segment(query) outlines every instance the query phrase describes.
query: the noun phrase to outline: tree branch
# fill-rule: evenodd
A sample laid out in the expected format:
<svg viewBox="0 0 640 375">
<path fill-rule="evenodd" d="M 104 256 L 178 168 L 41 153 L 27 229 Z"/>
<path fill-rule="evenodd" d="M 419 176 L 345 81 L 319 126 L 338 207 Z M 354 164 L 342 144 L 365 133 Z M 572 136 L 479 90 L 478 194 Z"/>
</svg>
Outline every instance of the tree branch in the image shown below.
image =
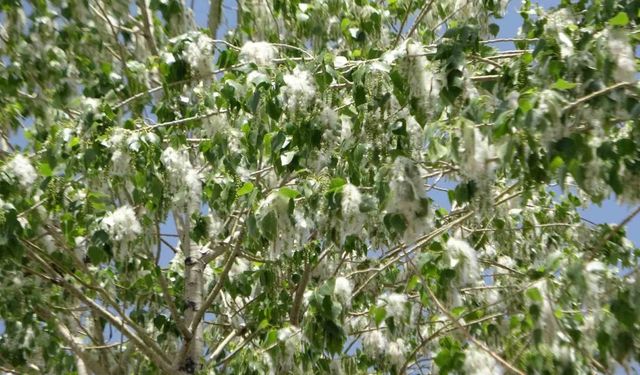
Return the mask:
<svg viewBox="0 0 640 375">
<path fill-rule="evenodd" d="M 31 245 L 26 242 L 29 256 L 38 263 L 52 276 L 56 278 L 57 284 L 62 286 L 86 304 L 90 308 L 112 324 L 120 329 L 124 335 L 128 337 L 135 343 L 139 350 L 146 354 L 152 360 L 167 374 L 172 373 L 170 364 L 164 360 L 166 356 L 160 349 L 154 341 L 147 336 L 143 334 L 139 336 L 127 325 L 129 319 L 120 312 L 120 318 L 116 317 L 105 308 L 86 296 L 85 294 L 70 283 L 63 277 L 57 277 L 58 272 L 37 254 L 31 250 Z"/>
<path fill-rule="evenodd" d="M 118 45 L 120 58 L 122 66 L 122 72 L 124 73 L 126 70 L 126 56 L 125 51 L 123 45 L 119 42 L 118 37 L 118 33 L 115 28 L 110 19 L 106 11 L 99 1 L 97 1 L 96 4 L 103 15 L 113 35 L 116 44 Z"/>
<path fill-rule="evenodd" d="M 36 307 L 36 313 L 39 315 L 45 320 L 47 320 L 54 324 L 56 329 L 66 343 L 79 358 L 81 363 L 90 368 L 92 372 L 98 375 L 109 375 L 109 371 L 106 369 L 99 363 L 93 360 L 90 355 L 88 355 L 83 347 L 77 343 L 76 338 L 71 333 L 68 327 L 58 320 L 55 316 L 45 309 Z M 81 365 L 79 362 L 78 366 L 80 369 Z"/>
<path fill-rule="evenodd" d="M 210 33 L 212 38 L 216 38 L 218 28 L 220 23 L 222 12 L 221 8 L 223 1 L 221 0 L 211 0 L 210 3 L 208 18 L 208 25 Z"/>
<path fill-rule="evenodd" d="M 157 56 L 159 55 L 158 51 L 153 34 L 151 30 L 151 24 L 148 11 L 147 0 L 138 0 L 137 2 L 140 9 L 141 15 L 142 15 L 144 36 L 151 51 L 153 55 Z"/>
<path fill-rule="evenodd" d="M 164 299 L 170 311 L 171 315 L 175 321 L 178 329 L 186 340 L 190 340 L 192 336 L 190 331 L 187 328 L 183 320 L 179 314 L 177 308 L 169 291 L 168 284 L 163 274 L 163 270 L 156 264 L 156 270 L 158 274 L 158 278 L 163 294 Z M 158 224 L 156 227 L 158 239 L 158 253 L 160 252 L 161 244 L 161 237 Z"/>
<path fill-rule="evenodd" d="M 425 6 L 420 13 L 406 37 L 406 38 L 410 38 L 412 35 L 417 29 L 419 25 L 422 21 L 423 19 L 429 11 L 435 0 L 430 0 L 429 2 L 425 4 Z"/>
<path fill-rule="evenodd" d="M 631 87 L 637 85 L 632 82 L 620 82 L 587 95 L 580 98 L 574 101 L 563 107 L 562 112 L 567 112 L 573 109 L 581 104 L 586 102 L 594 98 L 599 96 L 604 95 L 619 88 L 626 87 Z"/>
<path fill-rule="evenodd" d="M 210 361 L 216 358 L 228 344 L 238 333 L 236 330 L 232 330 L 215 349 L 212 353 L 208 358 L 207 360 Z"/>
<path fill-rule="evenodd" d="M 402 33 L 405 25 L 411 12 L 411 8 L 413 4 L 413 0 L 410 0 L 408 6 L 407 5 L 407 10 L 402 20 L 395 40 L 393 44 L 393 48 L 397 47 L 397 46 L 399 42 L 402 37 Z"/>
<path fill-rule="evenodd" d="M 218 281 L 211 292 L 208 295 L 201 307 L 197 312 L 194 317 L 193 321 L 191 322 L 190 329 L 193 332 L 196 327 L 198 323 L 204 316 L 209 306 L 211 306 L 217 295 L 222 288 L 225 280 L 228 274 L 232 267 L 236 257 L 239 252 L 239 248 L 237 245 L 229 256 L 222 272 Z"/>
<path fill-rule="evenodd" d="M 225 280 L 232 267 L 240 249 L 238 242 L 240 240 L 240 236 L 238 236 L 233 247 L 233 251 L 230 253 L 224 268 L 216 284 L 205 300 L 200 308 L 195 315 L 193 320 L 190 325 L 190 329 L 192 332 L 195 326 L 204 316 L 206 311 L 211 305 L 222 288 Z M 238 223 L 240 220 L 241 212 L 235 220 L 231 230 L 231 236 L 235 233 Z M 231 242 L 231 237 L 229 239 Z"/>
<path fill-rule="evenodd" d="M 639 206 L 623 219 L 624 220 L 609 232 L 594 246 L 587 253 L 586 260 L 592 260 L 595 255 L 595 250 L 596 250 L 605 244 L 615 235 L 631 221 L 634 217 L 640 213 L 640 206 Z"/>
<path fill-rule="evenodd" d="M 212 111 L 208 113 L 193 116 L 185 118 L 157 124 L 149 125 L 145 126 L 145 130 L 152 130 L 161 127 L 172 126 L 182 124 L 191 121 L 199 120 L 214 116 L 219 114 L 223 114 L 228 112 L 228 110 L 219 110 L 215 111 Z"/>
<path fill-rule="evenodd" d="M 442 304 L 425 281 L 420 272 L 418 273 L 425 283 L 424 286 L 429 294 L 431 299 L 433 300 L 440 311 L 448 317 L 465 336 L 468 340 L 495 359 L 512 372 L 519 375 L 525 375 L 525 373 L 512 365 L 496 353 L 481 343 L 471 335 L 455 316 L 452 315 Z M 416 270 L 415 265 L 410 259 L 409 261 Z"/>
<path fill-rule="evenodd" d="M 297 326 L 299 322 L 300 308 L 303 298 L 306 287 L 310 279 L 311 273 L 312 268 L 309 262 L 307 261 L 302 277 L 296 289 L 293 304 L 290 311 L 290 321 L 292 325 Z"/>
<path fill-rule="evenodd" d="M 162 269 L 156 266 L 157 267 L 158 277 L 163 294 L 164 299 L 170 311 L 171 315 L 175 321 L 178 329 L 181 333 L 185 340 L 190 340 L 193 336 L 186 326 L 183 320 L 179 314 L 176 306 L 171 296 L 169 291 L 167 282 L 162 273 Z"/>
</svg>

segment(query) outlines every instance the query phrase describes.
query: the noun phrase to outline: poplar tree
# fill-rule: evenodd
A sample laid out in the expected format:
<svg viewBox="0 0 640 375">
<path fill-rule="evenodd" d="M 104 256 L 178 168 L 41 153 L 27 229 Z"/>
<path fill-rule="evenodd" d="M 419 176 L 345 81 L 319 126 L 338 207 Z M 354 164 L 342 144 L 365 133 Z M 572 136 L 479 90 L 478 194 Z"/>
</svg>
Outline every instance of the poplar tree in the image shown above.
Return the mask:
<svg viewBox="0 0 640 375">
<path fill-rule="evenodd" d="M 0 370 L 10 374 L 356 374 L 365 373 L 514 374 L 607 373 L 636 363 L 640 344 L 638 250 L 626 237 L 625 227 L 640 210 L 640 103 L 636 55 L 640 34 L 640 4 L 634 0 L 563 1 L 548 10 L 528 0 L 511 16 L 522 25 L 511 38 L 498 38 L 507 0 L 307 0 L 243 0 L 203 4 L 178 0 L 0 0 Z M 630 216 L 620 223 L 595 224 L 580 217 L 583 209 L 611 197 L 632 207 Z"/>
</svg>

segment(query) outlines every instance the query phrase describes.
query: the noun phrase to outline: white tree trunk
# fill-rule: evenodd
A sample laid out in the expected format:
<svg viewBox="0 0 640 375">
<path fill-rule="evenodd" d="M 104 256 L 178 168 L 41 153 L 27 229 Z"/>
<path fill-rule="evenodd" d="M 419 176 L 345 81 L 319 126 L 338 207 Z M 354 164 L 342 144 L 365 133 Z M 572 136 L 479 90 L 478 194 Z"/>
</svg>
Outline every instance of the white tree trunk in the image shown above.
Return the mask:
<svg viewBox="0 0 640 375">
<path fill-rule="evenodd" d="M 185 320 L 187 327 L 192 327 L 194 318 L 197 312 L 202 307 L 203 293 L 203 267 L 199 259 L 198 245 L 189 239 L 190 227 L 190 218 L 185 215 L 181 232 L 182 236 L 181 247 L 184 254 L 185 263 L 184 266 L 184 277 L 185 283 L 184 296 L 186 305 Z M 203 333 L 202 324 L 199 322 L 193 332 L 192 339 L 184 343 L 189 347 L 179 369 L 187 374 L 195 374 L 200 368 L 200 361 L 202 356 L 203 346 Z"/>
</svg>

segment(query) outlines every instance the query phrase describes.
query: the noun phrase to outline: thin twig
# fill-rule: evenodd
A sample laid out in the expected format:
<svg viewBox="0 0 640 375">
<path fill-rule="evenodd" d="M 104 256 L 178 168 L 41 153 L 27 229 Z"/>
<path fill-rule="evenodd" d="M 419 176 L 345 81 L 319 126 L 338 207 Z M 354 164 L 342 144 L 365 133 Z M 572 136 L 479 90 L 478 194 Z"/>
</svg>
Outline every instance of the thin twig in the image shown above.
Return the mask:
<svg viewBox="0 0 640 375">
<path fill-rule="evenodd" d="M 163 297 L 168 307 L 172 317 L 175 319 L 176 323 L 178 329 L 186 340 L 190 340 L 193 336 L 186 326 L 181 316 L 178 312 L 169 290 L 167 281 L 162 273 L 164 271 L 158 267 L 157 270 L 159 276 L 158 279 L 163 293 Z"/>
<path fill-rule="evenodd" d="M 228 344 L 237 334 L 238 333 L 236 330 L 232 330 L 229 335 L 223 339 L 208 358 L 208 362 L 216 358 Z"/>
<path fill-rule="evenodd" d="M 252 332 L 243 342 L 228 355 L 213 366 L 216 368 L 221 365 L 227 362 L 231 359 L 238 353 L 248 344 L 252 341 L 255 336 L 259 333 L 259 330 L 255 330 L 257 331 Z"/>
<path fill-rule="evenodd" d="M 472 81 L 479 82 L 494 81 L 500 78 L 500 75 L 483 75 L 479 76 L 475 76 L 470 78 Z"/>
<path fill-rule="evenodd" d="M 280 47 L 292 49 L 300 52 L 306 55 L 309 59 L 313 59 L 315 58 L 312 54 L 307 51 L 303 49 L 292 45 L 281 43 L 271 43 L 269 44 L 276 47 Z"/>
<path fill-rule="evenodd" d="M 606 94 L 619 88 L 626 87 L 630 87 L 635 85 L 635 83 L 629 82 L 620 82 L 610 86 L 602 89 L 585 96 L 581 97 L 565 106 L 561 111 L 566 112 L 596 97 Z"/>
<path fill-rule="evenodd" d="M 431 30 L 432 34 L 434 32 L 440 27 L 452 18 L 463 9 L 471 3 L 467 0 L 460 8 L 456 9 L 452 12 L 451 12 L 440 22 L 434 27 Z M 438 38 L 439 40 L 443 37 L 441 36 L 442 37 Z"/>
<path fill-rule="evenodd" d="M 144 36 L 151 51 L 154 56 L 158 56 L 158 50 L 155 41 L 154 37 L 151 31 L 151 23 L 149 17 L 147 4 L 147 0 L 138 0 L 138 6 L 142 15 Z"/>
<path fill-rule="evenodd" d="M 495 38 L 497 39 L 493 39 L 482 41 L 479 42 L 482 44 L 489 44 L 505 42 L 536 42 L 540 39 L 536 38 Z"/>
<path fill-rule="evenodd" d="M 115 28 L 110 19 L 106 11 L 99 1 L 96 1 L 96 4 L 101 12 L 102 12 L 107 23 L 112 33 L 116 43 L 119 48 L 120 56 L 122 67 L 122 72 L 126 71 L 126 56 L 125 51 L 123 45 L 119 43 L 118 38 L 118 33 Z"/>
<path fill-rule="evenodd" d="M 423 19 L 429 11 L 435 0 L 430 0 L 425 6 L 422 10 L 421 12 L 412 26 L 406 38 L 410 38 L 416 30 Z"/>
<path fill-rule="evenodd" d="M 130 102 L 140 98 L 146 95 L 154 93 L 162 90 L 166 87 L 171 87 L 195 81 L 213 76 L 224 72 L 230 70 L 234 69 L 239 68 L 246 65 L 246 63 L 241 63 L 232 66 L 228 68 L 224 68 L 215 70 L 208 74 L 204 75 L 195 76 L 190 78 L 177 81 L 154 87 L 144 91 L 138 93 L 114 105 L 113 109 L 118 109 L 130 103 Z"/>
<path fill-rule="evenodd" d="M 69 346 L 72 350 L 79 358 L 81 362 L 97 375 L 107 375 L 108 371 L 104 368 L 102 364 L 95 360 L 92 356 L 88 355 L 83 347 L 79 345 L 69 328 L 49 311 L 47 309 L 40 307 L 36 307 L 35 311 L 43 320 L 47 320 L 54 325 L 60 336 Z"/>
<path fill-rule="evenodd" d="M 413 4 L 413 0 L 410 0 L 410 1 L 407 7 L 407 10 L 402 20 L 395 40 L 393 44 L 393 48 L 395 48 L 398 44 L 402 36 L 402 32 L 407 21 L 410 13 L 411 8 Z"/>
<path fill-rule="evenodd" d="M 504 359 L 499 355 L 481 343 L 466 330 L 465 328 L 453 314 L 446 309 L 435 295 L 429 286 L 425 283 L 424 285 L 430 297 L 434 302 L 440 311 L 448 317 L 462 332 L 468 340 L 495 359 L 512 372 L 521 375 L 525 375 L 525 373 L 515 367 Z M 422 277 L 421 273 L 417 273 L 421 276 Z"/>
<path fill-rule="evenodd" d="M 596 245 L 591 248 L 590 251 L 586 252 L 587 256 L 585 257 L 589 260 L 592 260 L 595 256 L 598 249 L 604 245 L 615 235 L 631 221 L 634 217 L 640 213 L 640 205 L 637 208 L 624 218 L 622 222 L 605 235 L 601 240 L 596 243 Z"/>
<path fill-rule="evenodd" d="M 487 64 L 494 66 L 500 69 L 504 68 L 503 67 L 502 65 L 496 62 L 478 55 L 472 55 L 471 57 L 474 59 L 484 63 Z"/>
<path fill-rule="evenodd" d="M 226 278 L 231 269 L 240 250 L 240 247 L 237 242 L 234 246 L 233 250 L 228 257 L 224 268 L 216 284 L 213 289 L 208 295 L 204 302 L 196 313 L 191 323 L 190 329 L 193 333 L 205 315 L 206 311 L 213 302 L 223 286 Z M 231 233 L 235 233 L 239 220 L 236 219 L 232 228 Z M 238 236 L 237 240 L 238 242 L 242 236 Z"/>
<path fill-rule="evenodd" d="M 292 325 L 297 326 L 299 322 L 300 308 L 302 304 L 305 289 L 310 279 L 312 267 L 307 259 L 303 273 L 302 277 L 300 281 L 297 286 L 294 298 L 293 304 L 290 311 L 290 321 Z"/>
<path fill-rule="evenodd" d="M 157 124 L 149 125 L 145 126 L 145 130 L 152 130 L 160 127 L 164 127 L 177 125 L 192 121 L 204 119 L 210 117 L 221 114 L 227 113 L 229 110 L 218 110 L 216 111 L 212 111 L 208 113 L 193 116 L 185 118 Z"/>
<path fill-rule="evenodd" d="M 123 315 L 121 311 L 117 311 L 120 316 L 116 317 L 104 307 L 88 297 L 85 293 L 79 290 L 63 277 L 56 278 L 58 283 L 86 304 L 94 311 L 115 326 L 135 343 L 138 349 L 147 355 L 157 364 L 164 373 L 172 373 L 170 364 L 165 360 L 166 356 L 154 342 L 150 340 L 148 336 L 144 335 L 138 336 L 137 332 L 132 331 L 128 324 L 132 324 L 128 321 L 128 316 Z M 54 277 L 58 274 L 53 267 L 33 251 L 29 251 L 28 255 L 45 269 L 49 273 Z M 32 244 L 25 242 L 27 249 L 31 249 Z M 111 303 L 110 298 L 106 301 Z M 134 329 L 137 327 L 132 325 Z"/>
</svg>

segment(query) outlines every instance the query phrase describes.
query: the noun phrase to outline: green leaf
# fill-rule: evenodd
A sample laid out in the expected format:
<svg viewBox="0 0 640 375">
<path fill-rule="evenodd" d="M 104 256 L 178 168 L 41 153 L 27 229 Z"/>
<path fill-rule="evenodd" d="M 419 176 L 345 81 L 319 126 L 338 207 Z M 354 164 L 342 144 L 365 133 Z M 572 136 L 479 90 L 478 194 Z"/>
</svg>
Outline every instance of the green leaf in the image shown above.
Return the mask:
<svg viewBox="0 0 640 375">
<path fill-rule="evenodd" d="M 287 198 L 289 198 L 293 199 L 299 196 L 300 194 L 300 192 L 296 190 L 287 187 L 283 187 L 278 190 L 279 194 Z"/>
<path fill-rule="evenodd" d="M 274 212 L 270 211 L 260 222 L 260 228 L 264 236 L 269 239 L 273 240 L 277 238 L 277 228 L 278 230 L 277 222 L 277 218 Z"/>
<path fill-rule="evenodd" d="M 54 174 L 53 173 L 52 169 L 48 163 L 44 162 L 38 165 L 38 171 L 40 174 L 41 175 L 45 177 L 50 177 Z"/>
<path fill-rule="evenodd" d="M 283 111 L 280 105 L 275 99 L 272 99 L 267 101 L 266 108 L 268 115 L 274 120 L 279 120 L 280 117 Z"/>
<path fill-rule="evenodd" d="M 476 190 L 476 185 L 474 181 L 471 181 L 467 183 L 462 183 L 456 186 L 455 191 L 455 200 L 460 204 L 465 203 L 471 200 L 475 194 Z"/>
<path fill-rule="evenodd" d="M 153 323 L 156 328 L 160 330 L 168 321 L 166 317 L 165 316 L 161 314 L 157 314 L 153 320 Z"/>
<path fill-rule="evenodd" d="M 345 179 L 339 177 L 335 177 L 330 181 L 329 188 L 330 191 L 333 191 L 346 184 L 346 180 L 343 180 Z"/>
<path fill-rule="evenodd" d="M 522 95 L 518 100 L 519 109 L 524 113 L 526 113 L 530 111 L 533 107 L 533 105 L 528 95 Z"/>
<path fill-rule="evenodd" d="M 350 19 L 345 17 L 345 18 L 342 19 L 341 24 L 341 30 L 344 32 L 346 32 L 348 28 L 351 23 L 351 21 Z"/>
<path fill-rule="evenodd" d="M 607 181 L 614 192 L 618 195 L 622 194 L 623 191 L 625 186 L 623 182 L 620 177 L 621 177 L 619 173 L 619 167 L 615 166 L 609 170 L 608 178 Z"/>
<path fill-rule="evenodd" d="M 439 341 L 440 350 L 434 360 L 438 367 L 441 374 L 459 373 L 464 363 L 465 356 L 461 349 L 459 342 L 449 336 L 446 336 Z"/>
<path fill-rule="evenodd" d="M 399 70 L 395 69 L 391 71 L 390 76 L 394 89 L 394 93 L 400 105 L 403 106 L 406 104 L 407 100 L 406 95 L 407 97 L 407 92 L 406 88 L 407 86 L 407 82 L 404 76 Z"/>
<path fill-rule="evenodd" d="M 400 214 L 388 214 L 384 217 L 383 221 L 386 227 L 389 231 L 401 234 L 407 229 L 407 223 L 404 215 Z"/>
<path fill-rule="evenodd" d="M 542 302 L 543 299 L 541 294 L 538 288 L 532 287 L 534 288 L 529 288 L 526 292 L 527 297 L 536 302 Z"/>
<path fill-rule="evenodd" d="M 626 299 L 616 299 L 610 304 L 611 312 L 615 315 L 616 319 L 628 327 L 633 328 L 634 323 L 636 319 L 634 306 L 633 308 Z"/>
<path fill-rule="evenodd" d="M 377 327 L 378 326 L 379 326 L 381 322 L 385 319 L 386 315 L 387 315 L 386 310 L 383 306 L 373 306 L 370 312 L 373 317 Z"/>
<path fill-rule="evenodd" d="M 409 280 L 407 283 L 407 287 L 406 288 L 407 292 L 410 292 L 414 290 L 420 282 L 420 278 L 416 275 L 413 275 Z"/>
<path fill-rule="evenodd" d="M 223 97 L 230 101 L 230 102 L 235 100 L 235 96 L 236 92 L 235 86 L 231 84 L 233 82 L 228 80 L 220 91 Z"/>
<path fill-rule="evenodd" d="M 467 309 L 463 306 L 459 306 L 457 307 L 456 307 L 451 310 L 451 314 L 456 317 L 461 317 L 466 310 Z"/>
<path fill-rule="evenodd" d="M 96 246 L 90 246 L 87 251 L 87 254 L 91 263 L 94 265 L 98 265 L 108 260 L 107 255 L 103 249 Z"/>
<path fill-rule="evenodd" d="M 238 190 L 236 194 L 238 197 L 251 193 L 254 189 L 254 184 L 250 182 L 245 182 L 242 187 Z"/>
<path fill-rule="evenodd" d="M 553 172 L 555 171 L 564 165 L 564 162 L 561 156 L 555 156 L 549 165 L 550 170 Z"/>
<path fill-rule="evenodd" d="M 630 333 L 626 331 L 621 331 L 623 332 L 619 332 L 615 340 L 613 340 L 613 348 L 612 352 L 618 361 L 622 362 L 626 357 L 627 359 L 634 346 L 634 336 Z"/>
<path fill-rule="evenodd" d="M 618 141 L 617 140 L 616 145 L 617 153 L 622 156 L 623 155 L 630 155 L 636 150 L 636 146 L 633 140 L 629 139 L 622 139 Z"/>
<path fill-rule="evenodd" d="M 265 347 L 271 346 L 277 342 L 277 330 L 273 329 L 269 331 L 265 340 Z"/>
<path fill-rule="evenodd" d="M 367 103 L 366 93 L 366 89 L 361 85 L 357 85 L 354 89 L 354 99 L 356 106 L 362 105 Z"/>
<path fill-rule="evenodd" d="M 612 26 L 626 26 L 629 22 L 629 18 L 627 14 L 627 13 L 621 11 L 621 12 L 617 13 L 613 18 L 609 19 L 608 24 Z"/>
<path fill-rule="evenodd" d="M 455 202 L 455 194 L 456 196 L 455 190 L 448 190 L 447 193 L 448 199 L 450 204 L 451 204 Z"/>
<path fill-rule="evenodd" d="M 258 326 L 258 330 L 262 330 L 266 329 L 270 325 L 268 320 L 265 319 L 261 321 Z"/>
<path fill-rule="evenodd" d="M 207 220 L 202 216 L 198 216 L 195 220 L 195 224 L 190 234 L 190 238 L 197 242 L 206 237 L 209 233 L 207 229 L 208 225 Z"/>
<path fill-rule="evenodd" d="M 331 83 L 333 79 L 332 75 L 325 69 L 322 69 L 322 70 L 314 75 L 316 82 L 320 90 L 320 91 L 324 91 Z"/>
<path fill-rule="evenodd" d="M 575 83 L 569 82 L 561 78 L 555 82 L 552 86 L 553 89 L 562 90 L 567 90 L 575 88 L 578 85 Z"/>
<path fill-rule="evenodd" d="M 250 238 L 254 238 L 259 234 L 258 229 L 258 225 L 255 217 L 252 213 L 247 219 L 247 223 L 248 237 Z"/>
<path fill-rule="evenodd" d="M 256 89 L 255 91 L 247 103 L 251 113 L 255 114 L 257 110 L 258 106 L 260 102 L 261 94 L 259 89 Z"/>
<path fill-rule="evenodd" d="M 492 24 L 489 24 L 489 31 L 491 35 L 496 36 L 497 36 L 500 30 L 500 26 L 494 23 L 490 23 Z"/>
<path fill-rule="evenodd" d="M 79 144 L 81 140 L 80 139 L 79 137 L 75 136 L 69 141 L 69 145 L 68 146 L 73 149 L 75 146 Z"/>
</svg>

